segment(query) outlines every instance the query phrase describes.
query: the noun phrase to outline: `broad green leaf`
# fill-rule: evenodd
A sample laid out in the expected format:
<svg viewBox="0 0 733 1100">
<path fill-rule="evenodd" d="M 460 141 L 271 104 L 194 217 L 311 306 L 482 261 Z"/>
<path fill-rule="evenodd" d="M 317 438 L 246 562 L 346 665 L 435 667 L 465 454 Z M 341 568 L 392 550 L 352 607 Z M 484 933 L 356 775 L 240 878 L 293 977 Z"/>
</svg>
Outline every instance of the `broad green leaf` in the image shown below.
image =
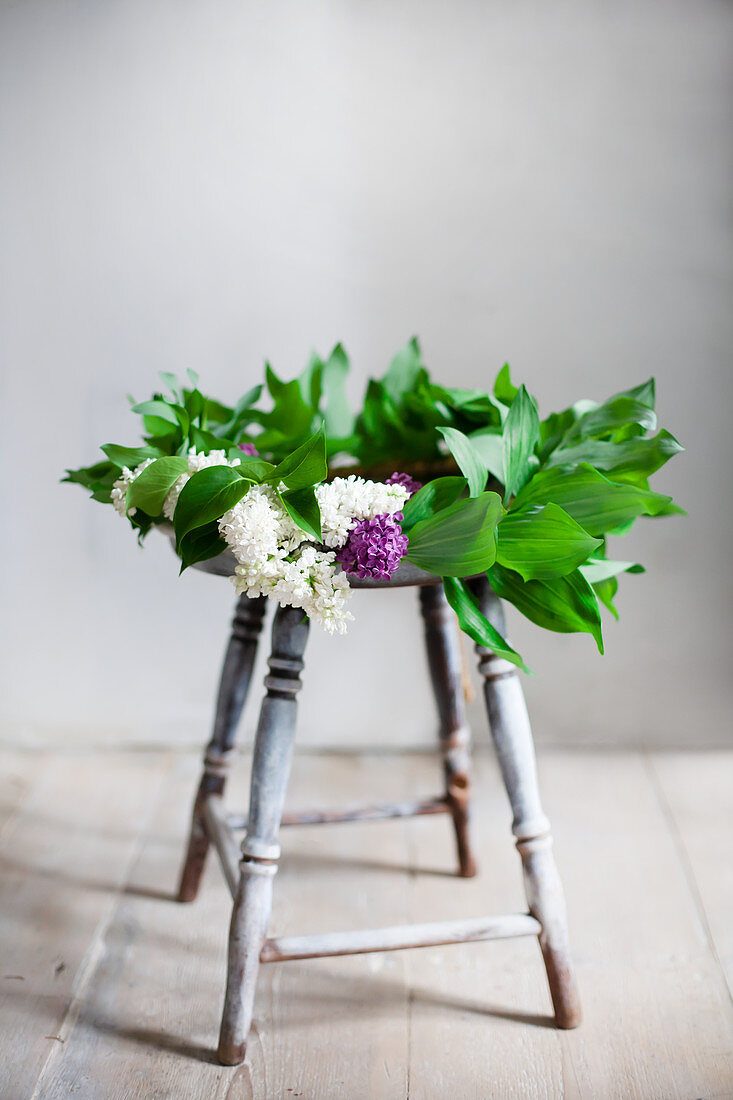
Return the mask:
<svg viewBox="0 0 733 1100">
<path fill-rule="evenodd" d="M 181 474 L 188 471 L 188 463 L 185 457 L 168 456 L 159 458 L 141 472 L 130 485 L 127 491 L 127 508 L 136 507 L 152 517 L 156 517 L 161 514 L 166 496 Z"/>
<path fill-rule="evenodd" d="M 135 468 L 148 458 L 155 458 L 160 456 L 160 452 L 151 446 L 125 447 L 107 443 L 100 448 L 113 464 L 119 468 L 126 467 L 131 470 Z"/>
<path fill-rule="evenodd" d="M 198 373 L 189 367 L 187 370 L 187 374 L 192 386 L 194 389 L 198 388 L 200 378 Z"/>
<path fill-rule="evenodd" d="M 457 429 L 439 426 L 438 430 L 443 436 L 451 453 L 456 461 L 468 484 L 470 496 L 478 496 L 485 488 L 488 475 L 488 470 L 479 453 L 469 438 Z"/>
<path fill-rule="evenodd" d="M 280 463 L 268 479 L 274 483 L 284 482 L 289 489 L 296 489 L 310 487 L 320 482 L 326 477 L 328 469 L 327 465 L 324 433 L 321 429 Z"/>
<path fill-rule="evenodd" d="M 297 378 L 287 383 L 279 381 L 268 365 L 267 372 L 268 388 L 274 400 L 274 407 L 269 413 L 257 413 L 256 419 L 266 428 L 268 434 L 276 432 L 282 433 L 286 439 L 292 440 L 297 439 L 310 431 L 315 411 L 303 398 Z"/>
<path fill-rule="evenodd" d="M 617 621 L 620 617 L 613 601 L 618 589 L 618 580 L 616 576 L 612 576 L 596 582 L 592 586 L 597 598 L 605 605 Z"/>
<path fill-rule="evenodd" d="M 230 439 L 219 436 L 208 430 L 193 425 L 190 429 L 189 437 L 191 443 L 195 448 L 198 453 L 208 453 L 215 450 L 223 450 L 226 452 L 235 447 L 234 441 Z"/>
<path fill-rule="evenodd" d="M 237 447 L 231 447 L 228 452 L 229 461 L 240 459 L 239 464 L 236 468 L 240 475 L 258 483 L 264 482 L 272 478 L 275 468 L 273 464 L 256 456 L 248 456 Z"/>
<path fill-rule="evenodd" d="M 190 420 L 186 409 L 179 405 L 169 403 L 159 398 L 143 402 L 133 407 L 133 411 L 144 417 L 146 426 L 152 421 L 163 421 L 180 428 L 184 435 L 188 433 Z M 166 434 L 170 429 L 162 430 L 162 426 L 158 425 L 152 434 L 159 435 Z"/>
<path fill-rule="evenodd" d="M 651 409 L 655 409 L 655 380 L 652 376 L 648 381 L 615 395 L 616 398 L 624 397 L 628 397 L 645 405 Z"/>
<path fill-rule="evenodd" d="M 519 389 L 513 383 L 511 379 L 509 363 L 505 363 L 499 372 L 495 381 L 493 391 L 495 397 L 507 406 L 511 406 Z"/>
<path fill-rule="evenodd" d="M 197 388 L 187 394 L 185 398 L 185 406 L 191 425 L 197 419 L 199 423 L 199 430 L 206 430 L 207 412 L 207 401 Z"/>
<path fill-rule="evenodd" d="M 482 612 L 474 595 L 469 589 L 464 580 L 452 577 L 444 577 L 443 584 L 448 602 L 456 613 L 462 630 L 477 644 L 491 649 L 496 655 L 509 661 L 526 672 L 528 671 L 520 655 L 510 646 Z"/>
<path fill-rule="evenodd" d="M 111 503 L 111 488 L 120 475 L 120 468 L 110 461 L 103 461 L 89 467 L 66 471 L 66 476 L 61 481 L 79 484 L 91 492 L 93 500 L 103 503 Z"/>
<path fill-rule="evenodd" d="M 535 462 L 534 449 L 539 440 L 539 420 L 536 407 L 523 384 L 517 392 L 503 426 L 503 448 L 505 476 L 505 500 L 517 494 L 530 477 Z"/>
<path fill-rule="evenodd" d="M 591 534 L 598 535 L 611 531 L 643 514 L 657 515 L 671 503 L 671 498 L 627 483 L 615 483 L 586 462 L 576 466 L 554 466 L 539 470 L 515 499 L 513 508 L 526 508 L 551 502 L 559 505 Z"/>
<path fill-rule="evenodd" d="M 467 488 L 466 478 L 456 476 L 437 478 L 427 483 L 416 493 L 406 501 L 403 510 L 404 519 L 401 525 L 404 532 L 408 534 L 416 524 L 455 503 Z"/>
<path fill-rule="evenodd" d="M 382 384 L 385 391 L 395 404 L 399 406 L 405 393 L 413 388 L 422 367 L 421 355 L 417 339 L 413 338 L 409 343 L 396 354 L 382 380 Z"/>
<path fill-rule="evenodd" d="M 301 529 L 318 542 L 322 541 L 321 519 L 320 510 L 313 486 L 308 488 L 292 489 L 284 492 L 281 497 L 284 506 L 293 520 Z"/>
<path fill-rule="evenodd" d="M 214 520 L 192 530 L 183 536 L 178 547 L 182 562 L 180 573 L 192 565 L 216 557 L 227 549 L 227 542 L 220 536 L 217 522 Z"/>
<path fill-rule="evenodd" d="M 497 563 L 488 570 L 489 581 L 497 595 L 513 604 L 519 611 L 536 624 L 552 631 L 561 633 L 586 632 L 594 636 L 599 652 L 603 653 L 603 645 L 600 613 L 596 596 L 591 586 L 578 570 L 565 576 L 551 580 L 523 581 L 519 574 Z"/>
<path fill-rule="evenodd" d="M 323 368 L 322 383 L 323 395 L 325 399 L 324 419 L 326 435 L 330 438 L 344 439 L 352 434 L 354 428 L 355 419 L 348 402 L 345 383 L 350 369 L 348 357 L 341 344 L 337 344 Z"/>
<path fill-rule="evenodd" d="M 594 585 L 624 572 L 637 574 L 646 572 L 644 567 L 637 563 L 622 561 L 617 561 L 601 558 L 591 558 L 578 568 L 588 582 Z"/>
<path fill-rule="evenodd" d="M 166 421 L 178 427 L 179 425 L 179 420 L 174 410 L 170 404 L 160 399 L 155 399 L 142 402 L 137 404 L 133 407 L 132 411 L 146 417 L 155 417 Z"/>
<path fill-rule="evenodd" d="M 484 492 L 480 496 L 459 501 L 415 525 L 410 533 L 407 558 L 417 566 L 438 575 L 464 577 L 483 572 L 494 562 L 496 554 L 496 525 L 503 512 L 500 496 L 492 492 Z"/>
<path fill-rule="evenodd" d="M 504 443 L 502 433 L 495 429 L 483 429 L 476 432 L 472 432 L 468 437 L 492 476 L 496 478 L 503 486 L 505 482 L 504 459 Z"/>
<path fill-rule="evenodd" d="M 581 416 L 566 432 L 560 444 L 564 448 L 581 440 L 610 434 L 629 425 L 636 427 L 640 433 L 656 429 L 656 413 L 645 404 L 626 395 L 612 398 Z"/>
<path fill-rule="evenodd" d="M 589 557 L 601 544 L 601 540 L 593 537 L 557 504 L 548 504 L 544 506 L 512 511 L 502 519 L 497 528 L 497 561 L 520 574 L 525 581 L 536 579 L 550 579 L 570 573 Z"/>
<path fill-rule="evenodd" d="M 242 476 L 233 468 L 226 466 L 212 466 L 199 471 L 192 475 L 181 491 L 174 514 L 174 527 L 178 546 L 187 533 L 212 521 L 217 520 L 243 497 L 253 483 Z"/>
<path fill-rule="evenodd" d="M 663 429 L 655 437 L 648 439 L 634 439 L 618 443 L 593 440 L 587 440 L 569 447 L 559 447 L 551 454 L 547 463 L 548 468 L 563 464 L 577 464 L 586 462 L 602 470 L 611 471 L 617 476 L 627 472 L 647 476 L 657 470 L 672 457 L 684 449 L 670 433 Z"/>
</svg>

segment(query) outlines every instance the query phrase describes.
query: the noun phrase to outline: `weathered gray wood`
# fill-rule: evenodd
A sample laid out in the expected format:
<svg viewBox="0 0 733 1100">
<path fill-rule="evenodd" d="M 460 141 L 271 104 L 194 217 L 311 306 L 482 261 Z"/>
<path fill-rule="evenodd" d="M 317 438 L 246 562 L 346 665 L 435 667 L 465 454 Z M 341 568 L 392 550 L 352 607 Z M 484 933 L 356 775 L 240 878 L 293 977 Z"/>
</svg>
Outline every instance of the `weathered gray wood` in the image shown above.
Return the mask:
<svg viewBox="0 0 733 1100">
<path fill-rule="evenodd" d="M 420 605 L 424 622 L 426 649 L 431 679 L 439 716 L 439 739 L 442 752 L 446 797 L 454 824 L 459 865 L 459 874 L 463 877 L 472 877 L 476 872 L 476 862 L 473 854 L 470 833 L 471 773 L 470 742 L 470 730 L 467 722 L 463 684 L 463 667 L 456 620 L 447 600 L 442 585 L 420 587 Z"/>
<path fill-rule="evenodd" d="M 336 824 L 438 814 L 450 812 L 445 796 L 413 801 L 406 801 L 373 805 L 359 804 L 332 810 L 318 810 L 300 811 L 283 814 L 280 827 L 326 824 Z M 247 829 L 247 818 L 237 814 L 229 814 L 226 819 L 230 828 L 236 830 Z"/>
<path fill-rule="evenodd" d="M 484 647 L 476 646 L 491 732 L 503 780 L 513 812 L 512 830 L 522 862 L 526 895 L 530 911 L 542 925 L 539 940 L 546 968 L 557 1024 L 561 1028 L 575 1028 L 581 1021 L 580 1003 L 570 955 L 564 896 L 552 853 L 550 826 L 541 806 L 532 733 L 517 668 Z M 486 579 L 470 582 L 485 615 L 503 635 L 505 629 L 500 602 Z"/>
<path fill-rule="evenodd" d="M 220 1061 L 226 1065 L 238 1064 L 244 1059 L 247 1039 L 251 1023 L 260 953 L 266 936 L 272 898 L 272 884 L 280 852 L 278 834 L 293 753 L 297 710 L 296 697 L 301 685 L 300 676 L 310 623 L 299 608 L 278 607 L 273 621 L 271 654 L 268 660 L 269 672 L 265 679 L 266 694 L 262 703 L 255 742 L 251 776 L 248 826 L 242 845 L 241 875 L 231 918 L 226 992 L 218 1050 Z"/>
<path fill-rule="evenodd" d="M 244 594 L 238 601 L 221 674 L 212 735 L 204 754 L 204 768 L 194 803 L 190 836 L 179 885 L 179 902 L 193 901 L 197 895 L 209 846 L 209 842 L 203 820 L 205 802 L 211 797 L 222 797 L 229 766 L 234 747 L 237 728 L 248 695 L 266 603 L 265 598 L 250 599 Z"/>
<path fill-rule="evenodd" d="M 267 939 L 261 953 L 261 963 L 379 952 L 534 935 L 540 934 L 540 923 L 529 914 L 511 914 L 487 917 L 360 930 Z"/>
<path fill-rule="evenodd" d="M 203 823 L 208 838 L 214 845 L 220 859 L 223 873 L 233 899 L 236 895 L 240 874 L 239 868 L 240 856 L 240 851 L 220 798 L 214 796 L 206 799 L 203 808 Z"/>
</svg>

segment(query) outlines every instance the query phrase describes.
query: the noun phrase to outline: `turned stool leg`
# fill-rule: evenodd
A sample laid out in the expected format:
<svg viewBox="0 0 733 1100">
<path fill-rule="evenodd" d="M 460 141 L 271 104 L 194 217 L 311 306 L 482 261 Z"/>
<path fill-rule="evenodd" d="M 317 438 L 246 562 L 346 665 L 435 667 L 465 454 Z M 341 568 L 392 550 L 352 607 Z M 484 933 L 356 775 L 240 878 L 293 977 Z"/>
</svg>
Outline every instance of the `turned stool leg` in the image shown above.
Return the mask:
<svg viewBox="0 0 733 1100">
<path fill-rule="evenodd" d="M 195 800 L 188 848 L 182 871 L 179 889 L 179 902 L 193 901 L 197 895 L 209 845 L 203 822 L 203 807 L 207 797 L 223 795 L 229 764 L 233 753 L 237 727 L 248 693 L 265 607 L 265 597 L 250 599 L 244 594 L 238 601 L 221 675 L 212 735 L 204 754 L 204 768 Z"/>
<path fill-rule="evenodd" d="M 550 825 L 541 808 L 532 735 L 526 707 L 516 668 L 484 647 L 477 646 L 479 669 L 484 679 L 484 691 L 492 737 L 513 813 L 512 829 L 522 861 L 525 887 L 530 912 L 541 924 L 540 941 L 558 1028 L 575 1028 L 581 1021 L 580 1004 L 570 956 L 564 895 L 552 853 Z M 470 583 L 486 617 L 503 635 L 504 629 L 503 614 L 499 600 L 485 578 Z"/>
<path fill-rule="evenodd" d="M 477 873 L 471 844 L 469 823 L 471 792 L 470 730 L 466 718 L 462 678 L 462 665 L 457 623 L 441 585 L 427 585 L 420 588 L 420 604 L 424 622 L 426 646 L 430 673 L 440 721 L 439 735 L 443 761 L 446 796 L 455 828 L 460 876 L 471 877 Z"/>
<path fill-rule="evenodd" d="M 296 696 L 301 684 L 302 659 L 308 635 L 309 623 L 302 610 L 290 607 L 279 607 L 274 617 L 269 672 L 265 679 L 266 694 L 262 704 L 256 736 L 252 766 L 249 814 L 247 832 L 242 844 L 239 887 L 235 898 L 230 927 L 227 983 L 218 1052 L 220 1062 L 225 1065 L 236 1065 L 243 1061 L 252 1018 L 256 983 L 262 949 L 266 936 L 271 906 L 273 883 L 280 851 L 277 840 L 293 752 L 297 709 Z"/>
</svg>

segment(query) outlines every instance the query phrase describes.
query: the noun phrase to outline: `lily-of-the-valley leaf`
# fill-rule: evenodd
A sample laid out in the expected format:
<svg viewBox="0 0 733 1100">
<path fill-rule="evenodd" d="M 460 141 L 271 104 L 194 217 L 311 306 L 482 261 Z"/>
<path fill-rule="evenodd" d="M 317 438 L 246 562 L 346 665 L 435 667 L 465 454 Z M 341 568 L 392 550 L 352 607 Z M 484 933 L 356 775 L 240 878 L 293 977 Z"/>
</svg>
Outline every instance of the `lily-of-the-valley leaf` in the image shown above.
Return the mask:
<svg viewBox="0 0 733 1100">
<path fill-rule="evenodd" d="M 497 561 L 520 574 L 525 581 L 536 579 L 550 579 L 566 575 L 583 563 L 601 544 L 601 540 L 593 537 L 556 503 L 510 511 L 499 524 L 497 530 Z"/>
<path fill-rule="evenodd" d="M 499 632 L 488 620 L 479 607 L 477 599 L 465 581 L 459 578 L 445 577 L 443 583 L 446 596 L 450 605 L 456 613 L 462 630 L 477 644 L 491 649 L 496 655 L 509 661 L 524 671 L 529 672 L 521 656 L 509 645 Z"/>
<path fill-rule="evenodd" d="M 529 479 L 537 463 L 534 452 L 540 437 L 540 425 L 536 407 L 523 384 L 517 391 L 503 425 L 503 461 L 505 476 L 505 500 L 517 494 Z"/>
<path fill-rule="evenodd" d="M 438 431 L 442 434 L 449 449 L 467 482 L 470 496 L 478 496 L 485 488 L 488 475 L 488 469 L 478 450 L 474 445 L 471 439 L 458 430 L 450 427 L 439 427 Z"/>
<path fill-rule="evenodd" d="M 599 652 L 603 654 L 603 644 L 600 614 L 597 598 L 590 584 L 577 569 L 568 575 L 550 580 L 537 580 L 525 581 L 517 573 L 497 563 L 488 570 L 489 580 L 496 594 L 512 603 L 518 610 L 533 622 L 552 631 L 561 633 L 584 632 L 591 634 L 595 639 Z"/>
<path fill-rule="evenodd" d="M 628 483 L 614 482 L 587 463 L 581 463 L 577 467 L 556 466 L 538 471 L 514 501 L 514 507 L 523 508 L 550 503 L 558 504 L 592 535 L 599 535 L 614 530 L 643 514 L 656 515 L 669 506 L 672 498 Z"/>
<path fill-rule="evenodd" d="M 453 504 L 468 490 L 465 477 L 449 476 L 435 479 L 426 484 L 405 503 L 403 511 L 404 518 L 401 526 L 404 532 L 408 534 L 417 523 L 434 515 Z"/>
<path fill-rule="evenodd" d="M 407 559 L 419 567 L 440 576 L 467 577 L 483 572 L 496 560 L 496 525 L 504 512 L 500 497 L 494 492 L 484 492 L 479 496 L 459 501 L 415 525 L 409 536 Z"/>
</svg>

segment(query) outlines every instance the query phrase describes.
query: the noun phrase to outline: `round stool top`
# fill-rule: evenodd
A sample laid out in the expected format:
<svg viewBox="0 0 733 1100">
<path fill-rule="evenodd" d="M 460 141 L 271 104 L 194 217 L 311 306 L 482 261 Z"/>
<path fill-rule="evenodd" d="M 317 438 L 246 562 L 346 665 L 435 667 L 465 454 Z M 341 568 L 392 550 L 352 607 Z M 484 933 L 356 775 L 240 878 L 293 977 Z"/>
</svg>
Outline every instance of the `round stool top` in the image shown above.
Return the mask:
<svg viewBox="0 0 733 1100">
<path fill-rule="evenodd" d="M 361 578 L 353 574 L 347 574 L 350 586 L 355 589 L 383 589 L 399 587 L 441 584 L 442 578 L 426 571 L 403 559 L 396 570 L 389 579 Z M 234 575 L 237 562 L 231 550 L 227 549 L 216 557 L 195 564 L 190 567 L 212 575 L 229 577 Z M 175 549 L 175 537 L 172 526 L 168 524 L 160 524 L 157 529 L 166 535 Z"/>
</svg>

